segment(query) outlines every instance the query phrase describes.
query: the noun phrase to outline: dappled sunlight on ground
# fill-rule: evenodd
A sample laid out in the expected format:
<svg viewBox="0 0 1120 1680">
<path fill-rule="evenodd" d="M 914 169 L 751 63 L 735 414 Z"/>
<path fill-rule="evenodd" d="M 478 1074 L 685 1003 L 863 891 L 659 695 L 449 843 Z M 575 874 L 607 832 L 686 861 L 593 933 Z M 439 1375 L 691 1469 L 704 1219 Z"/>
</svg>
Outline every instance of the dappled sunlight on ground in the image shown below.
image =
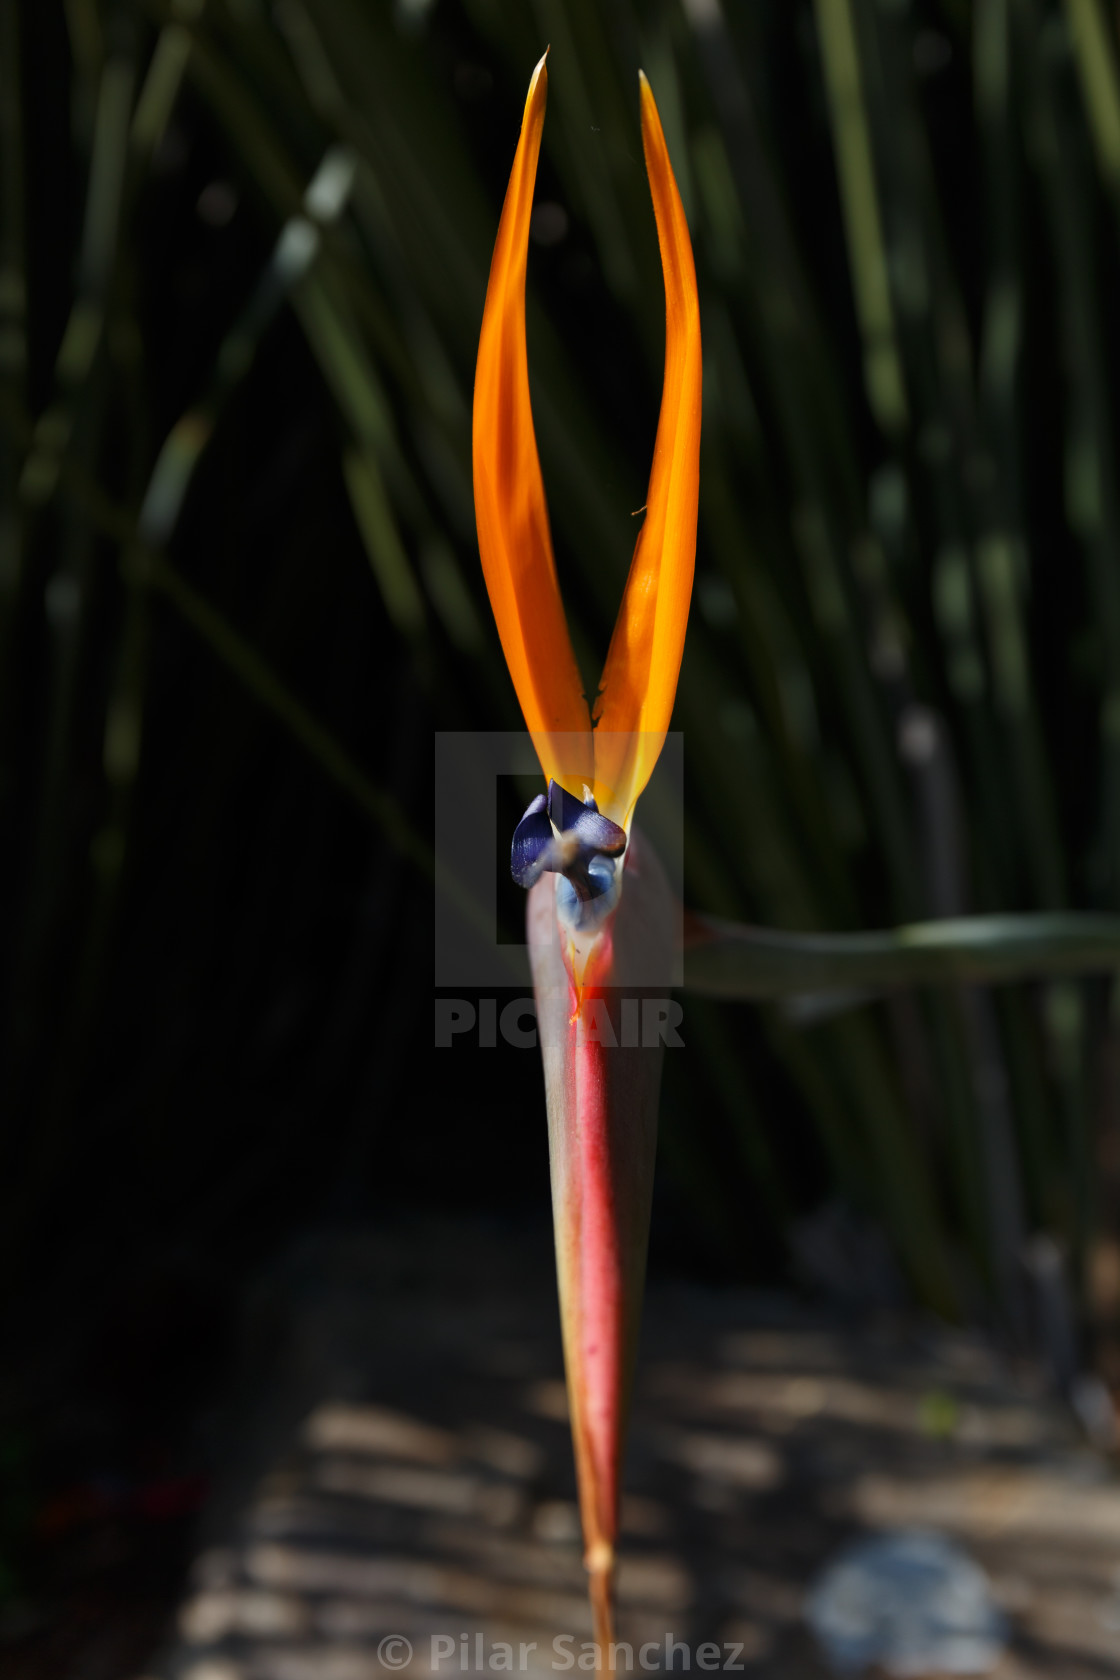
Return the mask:
<svg viewBox="0 0 1120 1680">
<path fill-rule="evenodd" d="M 423 1279 L 403 1291 L 382 1268 L 375 1240 L 336 1243 L 309 1262 L 309 1289 L 278 1278 L 270 1305 L 271 1351 L 247 1384 L 232 1443 L 228 1490 L 218 1498 L 170 1644 L 145 1680 L 411 1680 L 464 1673 L 574 1674 L 589 1629 L 551 1280 L 490 1238 L 441 1274 L 436 1253 Z M 790 1303 L 689 1289 L 651 1294 L 629 1456 L 619 1597 L 620 1668 L 638 1673 L 665 1669 L 668 1639 L 687 1647 L 691 1667 L 787 1680 L 809 1680 L 827 1673 L 802 1619 L 804 1591 L 819 1567 L 851 1535 L 869 1527 L 935 1527 L 958 1541 L 983 1567 L 1014 1631 L 1000 1680 L 1104 1680 L 1120 1663 L 1120 1486 L 1024 1373 L 1012 1374 L 980 1339 L 900 1323 L 877 1332 L 829 1331 Z"/>
</svg>

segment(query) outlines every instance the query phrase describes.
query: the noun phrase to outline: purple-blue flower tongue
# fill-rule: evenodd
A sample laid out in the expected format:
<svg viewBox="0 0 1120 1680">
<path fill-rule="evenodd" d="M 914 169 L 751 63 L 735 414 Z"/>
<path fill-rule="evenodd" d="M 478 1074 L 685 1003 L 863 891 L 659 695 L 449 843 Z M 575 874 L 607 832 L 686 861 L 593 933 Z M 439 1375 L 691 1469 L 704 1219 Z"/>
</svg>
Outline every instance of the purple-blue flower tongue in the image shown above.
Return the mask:
<svg viewBox="0 0 1120 1680">
<path fill-rule="evenodd" d="M 606 888 L 607 871 L 592 869 L 597 859 L 620 857 L 627 847 L 626 831 L 599 812 L 591 796 L 583 803 L 552 780 L 547 795 L 538 795 L 531 803 L 515 830 L 511 850 L 511 871 L 514 881 L 527 890 L 546 870 L 562 874 L 571 882 L 579 899 L 584 900 L 599 896 Z"/>
<path fill-rule="evenodd" d="M 534 798 L 516 827 L 511 848 L 511 871 L 514 881 L 527 890 L 547 867 L 543 856 L 555 841 L 545 795 L 541 794 Z"/>
<path fill-rule="evenodd" d="M 581 802 L 555 781 L 550 781 L 548 796 L 548 812 L 553 826 L 562 836 L 575 835 L 587 863 L 594 855 L 620 856 L 626 847 L 626 831 L 600 813 L 594 798 L 589 795 L 585 802 Z"/>
</svg>

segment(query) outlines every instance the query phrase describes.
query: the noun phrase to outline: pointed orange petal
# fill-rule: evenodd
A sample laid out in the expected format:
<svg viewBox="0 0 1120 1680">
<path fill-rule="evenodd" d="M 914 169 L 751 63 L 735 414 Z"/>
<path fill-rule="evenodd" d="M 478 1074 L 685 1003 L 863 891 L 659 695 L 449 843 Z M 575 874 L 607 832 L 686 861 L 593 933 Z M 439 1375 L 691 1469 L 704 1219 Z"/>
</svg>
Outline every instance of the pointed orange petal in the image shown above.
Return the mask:
<svg viewBox="0 0 1120 1680">
<path fill-rule="evenodd" d="M 473 418 L 473 473 L 477 529 L 484 574 L 507 665 L 546 777 L 554 777 L 577 795 L 591 778 L 590 720 L 560 598 L 530 404 L 525 325 L 525 287 L 530 216 L 546 104 L 547 76 L 543 57 L 533 73 L 491 265 L 476 371 Z"/>
<path fill-rule="evenodd" d="M 645 76 L 640 77 L 644 153 L 657 223 L 666 298 L 666 349 L 662 400 L 644 523 L 639 536 L 603 674 L 596 710 L 595 760 L 596 792 L 601 807 L 615 820 L 628 825 L 633 806 L 651 774 L 671 718 L 683 649 L 694 569 L 698 497 L 702 378 L 699 310 L 694 262 L 688 229 L 653 95 Z"/>
</svg>

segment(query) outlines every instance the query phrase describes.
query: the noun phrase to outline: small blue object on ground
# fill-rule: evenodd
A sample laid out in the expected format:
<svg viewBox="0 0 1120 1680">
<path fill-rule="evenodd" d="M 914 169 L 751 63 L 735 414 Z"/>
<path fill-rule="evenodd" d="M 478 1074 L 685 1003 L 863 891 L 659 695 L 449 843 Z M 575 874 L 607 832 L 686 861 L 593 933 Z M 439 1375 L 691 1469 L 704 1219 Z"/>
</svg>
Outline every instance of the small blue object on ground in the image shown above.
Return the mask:
<svg viewBox="0 0 1120 1680">
<path fill-rule="evenodd" d="M 985 1573 L 962 1549 L 941 1535 L 922 1531 L 895 1531 L 860 1539 L 846 1546 L 817 1576 L 806 1601 L 805 1616 L 835 1673 L 852 1675 L 877 1665 L 890 1676 L 983 1675 L 996 1668 L 1009 1636 L 1005 1618 L 992 1599 Z"/>
</svg>

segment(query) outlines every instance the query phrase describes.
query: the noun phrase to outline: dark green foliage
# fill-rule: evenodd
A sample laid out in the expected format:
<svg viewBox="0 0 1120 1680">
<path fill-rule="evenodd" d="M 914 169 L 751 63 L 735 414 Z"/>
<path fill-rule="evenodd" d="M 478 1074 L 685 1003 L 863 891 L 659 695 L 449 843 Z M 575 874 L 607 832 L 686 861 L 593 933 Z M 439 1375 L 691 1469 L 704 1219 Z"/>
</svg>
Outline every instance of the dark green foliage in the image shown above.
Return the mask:
<svg viewBox="0 0 1120 1680">
<path fill-rule="evenodd" d="M 537 1070 L 510 1057 L 466 1081 L 431 1061 L 431 731 L 518 726 L 474 551 L 470 467 L 471 380 L 489 256 L 529 71 L 546 41 L 553 50 L 528 320 L 535 417 L 576 656 L 593 685 L 623 586 L 656 425 L 664 307 L 637 121 L 637 67 L 650 74 L 694 232 L 707 357 L 697 586 L 678 704 L 688 774 L 686 888 L 696 907 L 781 930 L 832 933 L 963 915 L 1120 910 L 1120 520 L 1116 436 L 1120 80 L 1113 12 L 1097 0 L 723 0 L 437 0 L 180 0 L 169 6 L 69 0 L 64 15 L 0 0 L 0 859 L 3 865 L 3 1244 L 12 1281 L 103 1243 L 117 1259 L 207 1229 L 223 1252 L 353 1196 L 540 1197 L 544 1137 L 523 1135 Z M 991 993 L 962 982 L 935 991 L 751 1006 L 687 1001 L 688 1056 L 669 1061 L 665 1169 L 679 1220 L 729 1268 L 771 1266 L 791 1220 L 835 1192 L 886 1226 L 914 1290 L 939 1309 L 1018 1317 L 1020 1250 L 1031 1232 L 1051 1232 L 1083 1275 L 1113 1188 L 1118 1013 L 1105 982 L 1058 979 Z"/>
</svg>

